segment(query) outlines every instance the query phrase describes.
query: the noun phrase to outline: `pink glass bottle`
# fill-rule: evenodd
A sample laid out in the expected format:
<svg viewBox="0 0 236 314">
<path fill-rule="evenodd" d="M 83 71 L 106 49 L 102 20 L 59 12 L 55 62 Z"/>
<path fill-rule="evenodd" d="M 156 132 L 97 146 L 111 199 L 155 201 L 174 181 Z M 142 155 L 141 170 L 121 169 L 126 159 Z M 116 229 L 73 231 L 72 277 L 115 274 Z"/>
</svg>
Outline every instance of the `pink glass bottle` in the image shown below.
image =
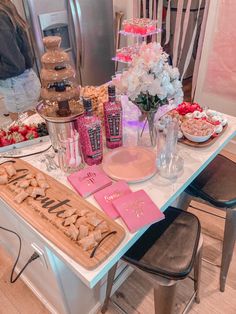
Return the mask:
<svg viewBox="0 0 236 314">
<path fill-rule="evenodd" d="M 88 165 L 100 164 L 102 160 L 103 156 L 102 130 L 101 125 L 101 120 L 97 117 L 93 116 L 91 99 L 84 99 L 83 101 L 85 112 L 83 119 L 79 122 L 83 124 L 79 127 L 80 133 L 82 150 L 83 154 L 84 160 Z"/>
<path fill-rule="evenodd" d="M 108 94 L 109 98 L 108 102 L 104 102 L 104 112 L 105 126 L 106 142 L 106 146 L 109 148 L 113 149 L 122 146 L 122 107 L 121 102 L 116 100 L 116 96 L 115 87 L 114 85 L 109 85 L 108 88 Z"/>
</svg>

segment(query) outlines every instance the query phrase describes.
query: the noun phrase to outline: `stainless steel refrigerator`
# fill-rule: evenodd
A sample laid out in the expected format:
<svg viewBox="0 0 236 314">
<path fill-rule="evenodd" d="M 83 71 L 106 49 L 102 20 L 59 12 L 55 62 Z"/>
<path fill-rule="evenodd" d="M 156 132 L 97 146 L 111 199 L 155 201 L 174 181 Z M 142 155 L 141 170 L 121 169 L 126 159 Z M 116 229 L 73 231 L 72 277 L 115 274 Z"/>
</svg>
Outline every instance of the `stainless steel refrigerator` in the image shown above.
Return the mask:
<svg viewBox="0 0 236 314">
<path fill-rule="evenodd" d="M 72 62 L 76 69 L 78 80 L 81 85 L 100 85 L 110 80 L 115 71 L 114 63 L 111 59 L 114 54 L 114 40 L 113 17 L 113 0 L 23 0 L 23 3 L 26 17 L 30 26 L 33 47 L 38 71 L 41 69 L 40 59 L 44 51 L 42 39 L 45 36 L 54 35 L 58 35 L 62 37 L 62 43 L 61 47 L 70 53 Z"/>
</svg>

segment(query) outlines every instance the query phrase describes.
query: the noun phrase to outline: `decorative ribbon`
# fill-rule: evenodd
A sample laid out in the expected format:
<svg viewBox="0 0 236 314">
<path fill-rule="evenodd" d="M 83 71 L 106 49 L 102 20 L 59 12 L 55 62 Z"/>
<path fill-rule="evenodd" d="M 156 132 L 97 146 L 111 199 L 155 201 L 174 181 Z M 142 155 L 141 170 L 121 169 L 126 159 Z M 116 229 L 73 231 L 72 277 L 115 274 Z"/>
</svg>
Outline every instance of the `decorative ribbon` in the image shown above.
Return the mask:
<svg viewBox="0 0 236 314">
<path fill-rule="evenodd" d="M 195 27 L 193 33 L 192 38 L 188 51 L 186 58 L 186 60 L 184 66 L 183 72 L 181 77 L 181 81 L 182 81 L 185 73 L 188 67 L 192 56 L 193 48 L 196 36 L 198 23 L 200 10 L 201 6 L 201 5 L 204 0 L 199 0 L 198 12 L 197 15 Z"/>
<path fill-rule="evenodd" d="M 199 70 L 200 60 L 202 53 L 202 48 L 205 35 L 206 26 L 207 22 L 208 12 L 209 10 L 210 0 L 206 0 L 205 5 L 204 13 L 201 28 L 198 44 L 198 46 L 196 58 L 194 66 L 194 69 L 192 81 L 192 85 L 191 98 L 194 99 L 195 92 L 196 88 L 197 79 Z"/>
<path fill-rule="evenodd" d="M 170 25 L 171 9 L 171 0 L 169 0 L 168 3 L 167 13 L 166 18 L 166 38 L 165 45 L 169 43 L 170 37 Z"/>
<path fill-rule="evenodd" d="M 163 0 L 159 0 L 158 3 L 158 7 L 157 16 L 158 24 L 157 22 L 158 28 L 160 28 L 161 30 L 162 26 L 162 22 L 163 6 Z M 162 32 L 159 32 L 157 35 L 157 41 L 161 43 Z"/>
<path fill-rule="evenodd" d="M 153 0 L 149 0 L 149 18 L 152 19 L 153 13 Z"/>
<path fill-rule="evenodd" d="M 181 24 L 182 16 L 183 6 L 184 0 L 178 0 L 177 9 L 176 19 L 175 26 L 174 38 L 173 49 L 173 66 L 176 66 L 177 64 L 178 53 L 179 41 L 181 29 Z"/>
<path fill-rule="evenodd" d="M 153 19 L 155 20 L 157 17 L 157 0 L 154 0 L 153 11 Z"/>
<path fill-rule="evenodd" d="M 146 16 L 146 0 L 143 0 L 143 18 L 147 17 Z"/>
<path fill-rule="evenodd" d="M 185 13 L 183 25 L 183 29 L 181 42 L 181 46 L 179 55 L 178 60 L 178 65 L 181 59 L 183 48 L 185 41 L 187 30 L 188 23 L 189 21 L 190 14 L 191 2 L 193 1 L 189 0 L 187 4 L 187 7 Z"/>
<path fill-rule="evenodd" d="M 140 12 L 141 4 L 140 0 L 134 0 L 133 3 L 133 17 L 137 17 L 140 18 Z"/>
</svg>

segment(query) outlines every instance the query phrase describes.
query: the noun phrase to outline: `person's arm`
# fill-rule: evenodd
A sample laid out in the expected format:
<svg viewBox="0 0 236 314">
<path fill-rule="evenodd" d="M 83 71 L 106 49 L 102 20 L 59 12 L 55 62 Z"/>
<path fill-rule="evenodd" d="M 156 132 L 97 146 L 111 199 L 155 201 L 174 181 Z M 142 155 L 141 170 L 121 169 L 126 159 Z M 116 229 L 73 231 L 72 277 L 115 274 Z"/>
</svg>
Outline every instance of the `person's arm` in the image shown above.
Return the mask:
<svg viewBox="0 0 236 314">
<path fill-rule="evenodd" d="M 24 57 L 21 53 L 17 44 L 15 32 L 14 27 L 11 22 L 8 16 L 4 13 L 0 13 L 0 79 L 6 79 L 20 74 L 24 72 L 25 68 L 25 61 Z"/>
</svg>

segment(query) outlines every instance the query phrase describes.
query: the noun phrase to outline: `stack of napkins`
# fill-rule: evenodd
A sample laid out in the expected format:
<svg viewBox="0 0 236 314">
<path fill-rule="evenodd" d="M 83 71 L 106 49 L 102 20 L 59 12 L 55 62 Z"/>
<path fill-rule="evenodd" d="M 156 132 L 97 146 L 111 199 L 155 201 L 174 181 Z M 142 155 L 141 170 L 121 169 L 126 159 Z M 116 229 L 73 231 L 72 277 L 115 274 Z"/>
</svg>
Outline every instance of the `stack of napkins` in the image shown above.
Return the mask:
<svg viewBox="0 0 236 314">
<path fill-rule="evenodd" d="M 92 194 L 112 184 L 112 180 L 96 165 L 94 165 L 74 173 L 68 176 L 67 178 L 70 183 L 79 194 L 84 197 L 87 197 Z"/>
<path fill-rule="evenodd" d="M 96 193 L 95 193 L 94 197 L 103 210 L 107 215 L 113 219 L 117 219 L 120 215 L 119 214 L 113 205 L 113 201 L 114 201 L 125 195 L 132 193 L 127 183 L 123 181 L 119 181 Z"/>
<path fill-rule="evenodd" d="M 134 232 L 143 227 L 166 218 L 164 215 L 146 193 L 143 189 L 136 192 L 132 192 L 129 187 L 127 183 L 121 181 L 115 183 L 108 187 L 98 192 L 94 195 L 95 199 L 107 215 L 114 219 L 121 217 L 127 226 L 130 232 Z"/>
</svg>

